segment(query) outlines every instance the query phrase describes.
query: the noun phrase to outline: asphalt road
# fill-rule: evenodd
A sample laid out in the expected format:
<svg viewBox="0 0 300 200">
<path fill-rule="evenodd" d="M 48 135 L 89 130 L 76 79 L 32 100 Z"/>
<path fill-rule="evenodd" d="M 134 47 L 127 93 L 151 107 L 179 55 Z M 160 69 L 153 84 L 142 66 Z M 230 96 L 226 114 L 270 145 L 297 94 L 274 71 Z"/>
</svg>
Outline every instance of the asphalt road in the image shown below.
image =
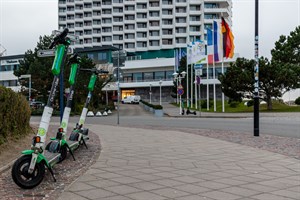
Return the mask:
<svg viewBox="0 0 300 200">
<path fill-rule="evenodd" d="M 246 134 L 253 134 L 253 118 L 191 118 L 155 117 L 150 113 L 145 111 L 138 105 L 126 105 L 122 104 L 120 107 L 119 118 L 120 125 L 127 126 L 145 126 L 181 128 L 203 129 L 237 131 Z M 275 117 L 260 117 L 260 134 L 267 134 L 288 137 L 300 138 L 300 115 L 299 118 L 285 116 L 281 116 Z M 111 115 L 104 117 L 87 117 L 86 124 L 94 124 L 117 125 L 117 111 L 114 111 Z M 75 116 L 70 118 L 70 123 L 71 125 L 75 124 L 78 120 L 80 116 Z M 41 117 L 32 117 L 31 121 L 34 123 L 38 123 Z M 53 117 L 51 122 L 59 122 L 59 117 Z"/>
</svg>

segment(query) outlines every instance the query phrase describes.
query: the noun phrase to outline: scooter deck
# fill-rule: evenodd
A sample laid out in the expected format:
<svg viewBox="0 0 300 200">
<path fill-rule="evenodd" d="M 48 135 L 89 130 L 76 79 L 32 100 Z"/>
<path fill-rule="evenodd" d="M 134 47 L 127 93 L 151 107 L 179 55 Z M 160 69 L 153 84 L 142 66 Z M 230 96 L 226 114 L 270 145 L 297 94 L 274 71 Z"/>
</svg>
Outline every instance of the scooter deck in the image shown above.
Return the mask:
<svg viewBox="0 0 300 200">
<path fill-rule="evenodd" d="M 56 163 L 58 163 L 61 155 L 60 153 L 53 153 L 46 151 L 44 153 L 45 158 L 49 161 L 48 162 L 51 166 Z"/>
<path fill-rule="evenodd" d="M 79 143 L 78 141 L 74 141 L 68 140 L 67 142 L 70 148 L 73 149 L 80 144 Z"/>
</svg>

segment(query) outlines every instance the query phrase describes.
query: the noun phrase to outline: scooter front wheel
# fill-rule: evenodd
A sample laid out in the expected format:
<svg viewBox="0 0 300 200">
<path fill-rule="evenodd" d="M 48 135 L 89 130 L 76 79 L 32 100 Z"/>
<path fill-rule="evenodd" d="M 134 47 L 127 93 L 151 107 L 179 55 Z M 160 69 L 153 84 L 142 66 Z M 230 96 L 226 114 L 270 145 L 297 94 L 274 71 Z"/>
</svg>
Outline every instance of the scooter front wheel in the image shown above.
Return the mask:
<svg viewBox="0 0 300 200">
<path fill-rule="evenodd" d="M 28 171 L 31 161 L 31 155 L 25 155 L 16 160 L 16 161 L 13 166 L 11 171 L 13 180 L 18 186 L 24 189 L 30 189 L 35 187 L 41 183 L 44 177 L 45 173 L 45 167 L 43 163 L 36 163 L 35 166 L 34 170 L 32 173 L 28 173 Z"/>
</svg>

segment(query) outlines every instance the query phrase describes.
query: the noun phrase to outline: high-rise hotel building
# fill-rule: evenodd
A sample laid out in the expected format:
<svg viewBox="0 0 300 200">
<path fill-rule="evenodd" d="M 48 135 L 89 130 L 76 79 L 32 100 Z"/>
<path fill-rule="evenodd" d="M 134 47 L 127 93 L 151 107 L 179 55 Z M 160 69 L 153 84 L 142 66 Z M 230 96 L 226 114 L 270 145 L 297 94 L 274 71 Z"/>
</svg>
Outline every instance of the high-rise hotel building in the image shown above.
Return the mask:
<svg viewBox="0 0 300 200">
<path fill-rule="evenodd" d="M 59 28 L 68 27 L 71 33 L 78 35 L 80 39 L 78 43 L 74 44 L 75 48 L 91 47 L 111 45 L 129 52 L 138 52 L 179 48 L 185 47 L 188 42 L 198 39 L 205 40 L 206 34 L 206 27 L 211 27 L 213 20 L 220 19 L 222 15 L 231 26 L 232 10 L 232 0 L 59 0 L 58 18 Z"/>
</svg>

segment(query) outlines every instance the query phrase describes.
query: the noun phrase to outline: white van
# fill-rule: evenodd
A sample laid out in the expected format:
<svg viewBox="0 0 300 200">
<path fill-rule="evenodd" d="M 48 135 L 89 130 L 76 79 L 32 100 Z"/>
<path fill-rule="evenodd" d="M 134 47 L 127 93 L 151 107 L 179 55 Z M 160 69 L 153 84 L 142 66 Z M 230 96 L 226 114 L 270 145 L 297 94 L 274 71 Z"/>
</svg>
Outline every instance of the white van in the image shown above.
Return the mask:
<svg viewBox="0 0 300 200">
<path fill-rule="evenodd" d="M 139 95 L 135 95 L 131 96 L 123 97 L 125 98 L 120 101 L 124 104 L 127 103 L 134 104 L 138 104 L 140 100 L 141 99 Z"/>
</svg>

